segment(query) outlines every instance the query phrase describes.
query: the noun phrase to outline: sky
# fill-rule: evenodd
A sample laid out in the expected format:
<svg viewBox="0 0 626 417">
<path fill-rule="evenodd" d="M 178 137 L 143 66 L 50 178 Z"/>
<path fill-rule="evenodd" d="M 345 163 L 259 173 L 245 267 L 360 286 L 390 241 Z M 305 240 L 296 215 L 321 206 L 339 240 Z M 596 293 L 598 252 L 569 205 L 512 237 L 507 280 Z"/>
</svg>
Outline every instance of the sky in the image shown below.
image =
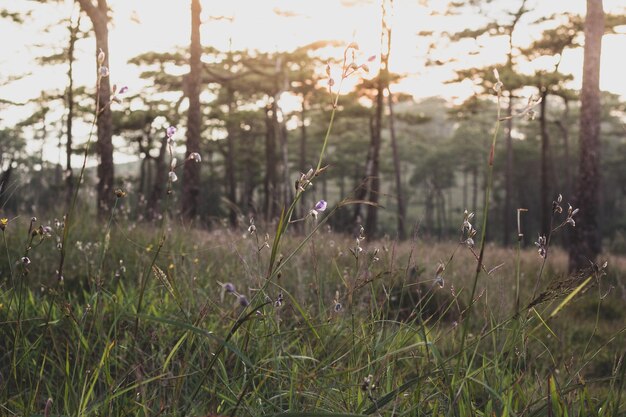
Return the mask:
<svg viewBox="0 0 626 417">
<path fill-rule="evenodd" d="M 265 51 L 289 50 L 321 39 L 357 42 L 364 57 L 380 54 L 380 4 L 377 0 L 230 0 L 226 1 L 203 1 L 201 37 L 203 44 L 227 49 L 231 42 L 234 49 L 257 49 Z M 467 27 L 479 27 L 485 18 L 475 14 L 447 17 L 443 16 L 446 0 L 395 0 L 392 18 L 393 34 L 390 69 L 407 77 L 393 89 L 411 94 L 416 98 L 439 96 L 458 102 L 478 89 L 469 81 L 453 85 L 445 83 L 454 77 L 454 69 L 504 62 L 507 44 L 504 38 L 490 39 L 484 36 L 455 45 L 438 44 L 435 53 L 428 48 L 432 40 L 421 38 L 416 34 L 421 31 L 454 31 Z M 0 98 L 22 103 L 40 95 L 42 90 L 63 89 L 66 83 L 66 68 L 62 66 L 45 66 L 37 64 L 36 57 L 57 52 L 67 44 L 68 30 L 60 21 L 79 12 L 71 0 L 62 0 L 53 5 L 42 5 L 26 0 L 0 0 L 0 8 L 18 11 L 33 10 L 23 26 L 0 20 L 0 39 L 5 40 L 0 51 Z M 110 31 L 110 67 L 112 84 L 127 85 L 131 93 L 138 94 L 147 83 L 138 77 L 140 69 L 127 63 L 128 59 L 147 51 L 169 51 L 178 46 L 185 47 L 189 42 L 189 0 L 108 0 L 113 13 Z M 621 60 L 626 47 L 626 28 L 622 27 L 624 35 L 606 35 L 603 40 L 601 88 L 626 97 L 625 67 Z M 567 12 L 585 13 L 585 0 L 528 0 L 531 10 L 521 23 L 514 40 L 517 45 L 526 45 L 539 36 L 539 30 L 530 23 L 540 17 Z M 92 38 L 78 42 L 78 58 L 75 70 L 78 85 L 93 85 L 95 76 L 93 57 L 95 48 Z M 572 88 L 581 88 L 582 49 L 566 51 L 562 59 L 560 71 L 573 74 Z M 490 3 L 487 11 L 491 18 L 502 18 L 499 11 L 519 7 L 520 0 L 495 0 Z M 23 116 L 24 108 L 11 105 L 0 114 L 0 126 L 10 125 Z M 604 0 L 605 12 L 626 13 L 623 0 Z M 538 67 L 551 67 L 555 59 L 542 59 L 521 65 L 522 71 L 529 72 Z M 428 67 L 424 64 L 428 58 L 446 60 L 450 58 L 458 59 L 452 65 Z M 8 77 L 28 72 L 32 75 L 3 86 Z M 91 24 L 85 16 L 82 24 L 87 30 Z"/>
</svg>

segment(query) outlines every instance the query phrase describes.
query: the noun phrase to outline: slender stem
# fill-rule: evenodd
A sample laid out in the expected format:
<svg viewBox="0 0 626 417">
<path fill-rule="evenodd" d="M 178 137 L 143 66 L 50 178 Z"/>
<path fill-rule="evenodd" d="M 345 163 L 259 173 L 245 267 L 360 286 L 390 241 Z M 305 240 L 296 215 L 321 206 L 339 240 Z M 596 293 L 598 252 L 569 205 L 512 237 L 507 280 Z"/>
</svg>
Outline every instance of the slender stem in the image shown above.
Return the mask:
<svg viewBox="0 0 626 417">
<path fill-rule="evenodd" d="M 482 267 L 486 242 L 486 237 L 487 223 L 489 212 L 490 196 L 493 183 L 493 169 L 496 143 L 500 127 L 501 102 L 500 101 L 501 95 L 498 91 L 497 102 L 497 115 L 490 151 L 488 162 L 488 176 L 487 187 L 485 193 L 484 208 L 481 235 L 481 242 L 479 255 L 468 306 L 466 316 L 463 320 L 463 331 L 461 340 L 460 351 L 462 353 L 464 349 L 467 335 L 469 330 L 470 319 L 478 280 Z M 460 355 L 456 368 L 455 375 L 457 374 L 460 366 L 461 359 Z"/>
<path fill-rule="evenodd" d="M 319 159 L 316 169 L 318 172 L 321 167 L 325 153 L 328 141 L 333 125 L 339 98 L 339 92 L 343 83 L 344 78 L 342 78 L 339 84 L 339 87 L 333 103 L 333 108 L 331 114 L 330 120 L 328 125 Z"/>
<path fill-rule="evenodd" d="M 57 273 L 57 279 L 61 280 L 63 276 L 63 270 L 66 252 L 66 246 L 68 239 L 71 218 L 76 205 L 79 191 L 84 175 L 86 168 L 86 164 L 89 152 L 91 148 L 93 133 L 99 117 L 101 113 L 100 104 L 100 97 L 99 90 L 101 81 L 101 77 L 99 74 L 97 79 L 96 108 L 94 118 L 91 125 L 83 158 L 83 162 L 75 189 L 71 204 L 65 216 L 63 234 L 61 244 L 61 251 L 59 265 Z M 110 101 L 107 105 L 110 105 Z"/>
<path fill-rule="evenodd" d="M 9 250 L 6 238 L 5 230 L 2 230 L 3 240 L 5 247 L 10 273 L 10 278 L 9 276 L 11 288 L 15 287 L 14 286 L 13 279 L 13 273 L 12 262 L 10 256 Z"/>
<path fill-rule="evenodd" d="M 105 229 L 104 236 L 104 240 L 101 255 L 100 261 L 96 276 L 96 284 L 98 287 L 98 282 L 103 268 L 104 260 L 106 253 L 108 244 L 107 243 L 108 238 L 107 237 L 110 231 L 111 225 L 119 199 L 119 197 L 116 197 L 107 225 Z"/>
</svg>

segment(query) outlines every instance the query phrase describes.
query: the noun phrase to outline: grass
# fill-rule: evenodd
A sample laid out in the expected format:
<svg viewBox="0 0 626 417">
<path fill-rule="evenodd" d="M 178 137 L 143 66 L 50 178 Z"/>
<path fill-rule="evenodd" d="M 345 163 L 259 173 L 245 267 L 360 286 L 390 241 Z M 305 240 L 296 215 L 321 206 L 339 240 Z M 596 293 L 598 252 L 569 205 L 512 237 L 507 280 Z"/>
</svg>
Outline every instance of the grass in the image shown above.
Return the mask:
<svg viewBox="0 0 626 417">
<path fill-rule="evenodd" d="M 318 231 L 272 281 L 265 280 L 271 250 L 261 248 L 254 235 L 224 231 L 207 232 L 172 228 L 146 284 L 139 326 L 135 327 L 140 283 L 154 256 L 154 228 L 115 221 L 101 271 L 98 275 L 103 228 L 80 219 L 72 233 L 82 245 L 68 252 L 63 286 L 55 285 L 54 268 L 58 254 L 53 236 L 29 252 L 31 265 L 14 267 L 15 288 L 8 285 L 8 261 L 4 261 L 0 300 L 2 388 L 0 398 L 2 415 L 42 415 L 48 397 L 53 400 L 48 415 L 269 415 L 290 412 L 390 415 L 566 415 L 613 416 L 626 410 L 621 404 L 624 335 L 623 290 L 617 288 L 603 298 L 607 285 L 576 298 L 548 322 L 547 318 L 557 305 L 540 306 L 525 318 L 510 319 L 515 301 L 515 251 L 495 247 L 486 248 L 486 269 L 505 264 L 479 281 L 464 350 L 460 311 L 466 309 L 477 259 L 462 247 L 446 267 L 444 288 L 433 285 L 438 262 L 449 257 L 457 245 L 426 242 L 361 241 L 359 253 L 352 238 Z M 521 300 L 529 301 L 542 260 L 533 249 L 521 252 Z M 11 262 L 20 258 L 26 222 L 14 221 L 5 230 Z M 566 255 L 553 248 L 544 272 L 546 281 L 565 274 Z M 225 292 L 220 284 L 228 282 L 255 304 L 244 308 L 236 295 Z M 300 238 L 286 234 L 282 245 L 285 254 L 302 242 Z M 606 278 L 609 283 L 617 277 L 617 271 Z M 275 306 L 281 292 L 284 302 Z"/>
</svg>

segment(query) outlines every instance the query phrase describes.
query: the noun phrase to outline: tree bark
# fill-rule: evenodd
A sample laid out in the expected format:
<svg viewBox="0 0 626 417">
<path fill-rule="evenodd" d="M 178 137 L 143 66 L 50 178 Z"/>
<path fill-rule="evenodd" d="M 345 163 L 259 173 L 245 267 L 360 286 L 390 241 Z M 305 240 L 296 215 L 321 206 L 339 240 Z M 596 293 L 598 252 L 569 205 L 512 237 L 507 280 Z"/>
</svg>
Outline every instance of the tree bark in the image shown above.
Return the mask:
<svg viewBox="0 0 626 417">
<path fill-rule="evenodd" d="M 541 92 L 540 113 L 540 120 L 541 152 L 541 167 L 540 180 L 541 184 L 540 193 L 541 225 L 541 233 L 547 236 L 550 231 L 550 221 L 552 213 L 552 208 L 550 200 L 550 184 L 549 143 L 549 137 L 547 127 L 547 116 L 546 111 L 548 91 L 545 89 Z"/>
<path fill-rule="evenodd" d="M 512 196 L 513 156 L 512 145 L 512 134 L 513 124 L 512 120 L 513 108 L 513 92 L 510 90 L 507 111 L 506 144 L 506 154 L 505 177 L 505 191 L 503 215 L 503 245 L 508 246 L 510 242 L 511 226 L 512 206 L 511 202 Z"/>
<path fill-rule="evenodd" d="M 570 270 L 577 270 L 588 265 L 590 261 L 594 261 L 601 250 L 601 240 L 597 220 L 601 180 L 599 171 L 600 153 L 600 132 L 601 110 L 599 82 L 601 49 L 602 38 L 604 31 L 604 16 L 602 0 L 587 0 L 587 10 L 584 28 L 585 36 L 583 71 L 583 79 L 581 95 L 580 132 L 580 157 L 578 177 L 576 187 L 575 204 L 580 210 L 576 222 L 569 251 L 569 264 Z"/>
<path fill-rule="evenodd" d="M 266 106 L 265 110 L 266 116 L 265 120 L 266 124 L 266 142 L 265 146 L 266 166 L 266 171 L 264 181 L 264 192 L 265 196 L 264 211 L 266 217 L 266 221 L 270 221 L 278 214 L 278 203 L 275 198 L 277 173 L 276 170 L 277 161 L 276 154 L 276 140 L 275 125 L 273 119 L 273 114 L 276 110 L 275 102 Z"/>
<path fill-rule="evenodd" d="M 235 208 L 237 201 L 237 187 L 235 175 L 235 131 L 235 127 L 233 121 L 235 109 L 234 92 L 230 85 L 226 85 L 228 114 L 226 122 L 227 138 L 227 148 L 225 166 L 226 170 L 227 196 L 230 201 L 229 208 L 229 222 L 232 228 L 236 228 L 238 223 L 237 218 L 237 212 Z"/>
<path fill-rule="evenodd" d="M 159 152 L 158 156 L 155 159 L 155 173 L 150 194 L 149 193 L 146 216 L 150 220 L 154 220 L 159 212 L 159 205 L 164 195 L 165 187 L 167 180 L 168 170 L 165 162 L 165 158 L 167 150 L 167 136 L 164 135 L 161 140 Z"/>
<path fill-rule="evenodd" d="M 191 0 L 191 34 L 189 72 L 186 85 L 189 102 L 187 117 L 186 148 L 186 160 L 192 152 L 200 153 L 201 119 L 200 98 L 201 64 L 200 16 L 201 12 L 200 0 Z M 184 163 L 183 176 L 182 215 L 184 219 L 189 220 L 196 218 L 200 185 L 200 164 L 192 161 Z"/>
<path fill-rule="evenodd" d="M 70 22 L 69 29 L 70 35 L 68 47 L 68 84 L 66 96 L 67 115 L 66 124 L 66 171 L 65 175 L 66 187 L 66 204 L 69 208 L 73 194 L 73 174 L 71 162 L 73 139 L 74 98 L 73 67 L 75 57 L 74 54 L 80 22 L 80 15 L 75 25 Z"/>
<path fill-rule="evenodd" d="M 99 180 L 97 186 L 97 212 L 100 219 L 108 216 L 112 206 L 114 195 L 113 191 L 114 171 L 112 137 L 112 115 L 110 107 L 111 90 L 109 76 L 100 77 L 100 67 L 109 68 L 108 25 L 108 6 L 106 0 L 97 0 L 97 6 L 93 4 L 92 0 L 78 0 L 81 7 L 91 20 L 96 38 L 96 58 L 100 51 L 104 52 L 104 60 L 101 64 L 96 59 L 97 69 L 97 76 L 99 80 L 97 96 L 97 138 L 96 150 L 99 157 L 99 164 L 97 170 Z"/>
</svg>

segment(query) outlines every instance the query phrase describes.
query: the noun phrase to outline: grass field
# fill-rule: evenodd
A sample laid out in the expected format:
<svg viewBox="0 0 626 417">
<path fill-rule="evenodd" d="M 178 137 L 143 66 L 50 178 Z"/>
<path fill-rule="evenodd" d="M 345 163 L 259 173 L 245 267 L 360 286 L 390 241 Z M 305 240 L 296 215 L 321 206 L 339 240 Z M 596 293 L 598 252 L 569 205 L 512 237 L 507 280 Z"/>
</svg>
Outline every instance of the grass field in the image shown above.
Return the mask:
<svg viewBox="0 0 626 417">
<path fill-rule="evenodd" d="M 130 415 L 241 416 L 280 415 L 481 416 L 624 416 L 625 292 L 621 274 L 626 268 L 626 259 L 608 256 L 607 275 L 592 272 L 577 279 L 575 287 L 529 309 L 524 308 L 554 282 L 566 282 L 566 254 L 552 247 L 545 265 L 535 249 L 507 249 L 486 245 L 483 271 L 478 277 L 472 303 L 470 299 L 478 260 L 467 246 L 453 242 L 373 240 L 334 234 L 309 222 L 310 238 L 284 233 L 272 269 L 270 256 L 276 228 L 209 232 L 170 223 L 163 228 L 131 223 L 120 217 L 109 225 L 84 218 L 74 221 L 61 283 L 56 277 L 62 228 L 46 221 L 34 221 L 32 229 L 51 224 L 45 235 L 28 233 L 30 222 L 22 217 L 8 223 L 4 232 L 0 300 L 0 415 L 126 416 Z"/>
</svg>

